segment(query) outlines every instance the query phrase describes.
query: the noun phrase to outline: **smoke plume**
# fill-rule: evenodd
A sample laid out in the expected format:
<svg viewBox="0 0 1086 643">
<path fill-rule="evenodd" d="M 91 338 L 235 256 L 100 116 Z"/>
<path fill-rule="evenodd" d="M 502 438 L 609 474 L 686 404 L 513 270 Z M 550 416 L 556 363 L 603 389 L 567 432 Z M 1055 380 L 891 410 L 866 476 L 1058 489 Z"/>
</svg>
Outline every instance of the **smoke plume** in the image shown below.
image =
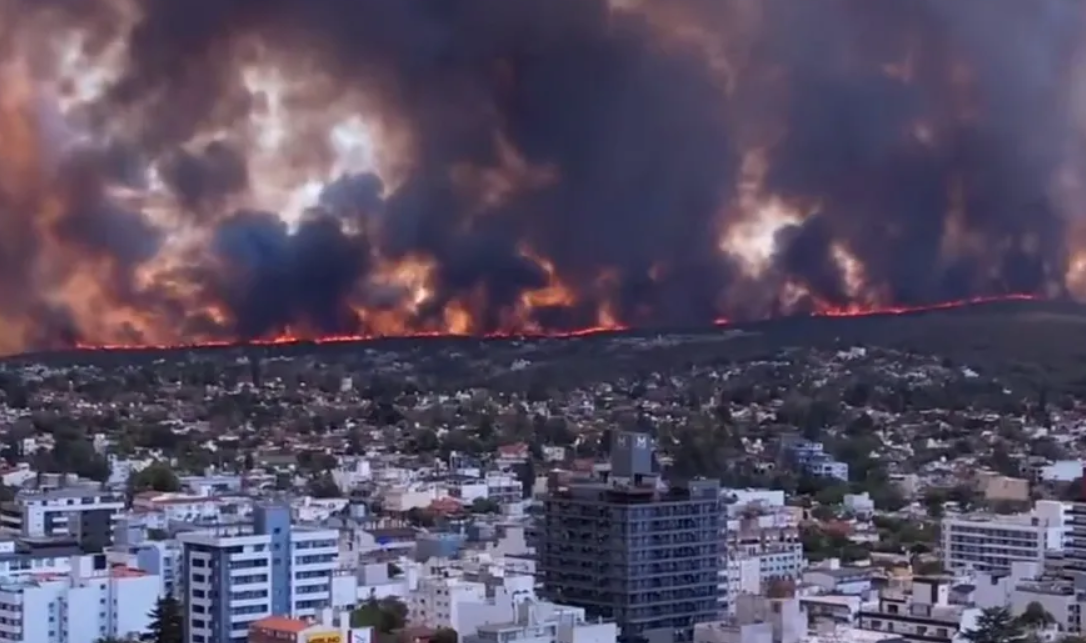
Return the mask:
<svg viewBox="0 0 1086 643">
<path fill-rule="evenodd" d="M 294 336 L 565 331 L 590 327 L 687 325 L 792 313 L 927 303 L 1013 293 L 1060 296 L 1086 291 L 1086 229 L 1082 224 L 1086 80 L 1081 75 L 1086 14 L 1077 0 L 454 0 L 439 3 L 391 0 L 0 0 L 0 351 L 85 344 L 153 344 Z"/>
</svg>

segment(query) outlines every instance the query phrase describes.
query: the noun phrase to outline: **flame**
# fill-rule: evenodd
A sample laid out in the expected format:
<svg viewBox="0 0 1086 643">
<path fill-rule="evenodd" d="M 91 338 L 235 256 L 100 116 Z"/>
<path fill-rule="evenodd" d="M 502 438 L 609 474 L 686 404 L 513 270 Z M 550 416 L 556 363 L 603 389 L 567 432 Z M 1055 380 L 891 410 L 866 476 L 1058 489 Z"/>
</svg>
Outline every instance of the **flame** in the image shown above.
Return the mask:
<svg viewBox="0 0 1086 643">
<path fill-rule="evenodd" d="M 490 293 L 477 283 L 470 292 L 443 293 L 440 260 L 419 250 L 369 248 L 390 227 L 377 213 L 338 218 L 347 236 L 367 247 L 367 271 L 341 304 L 354 323 L 335 327 L 366 329 L 362 334 L 324 336 L 301 319 L 273 334 L 242 340 L 220 339 L 240 324 L 192 273 L 193 267 L 231 269 L 212 255 L 213 225 L 241 210 L 279 213 L 286 229 L 296 231 L 316 214 L 341 215 L 322 201 L 322 189 L 340 178 L 369 172 L 380 179 L 383 198 L 396 193 L 425 154 L 423 137 L 378 97 L 380 84 L 363 91 L 309 56 L 281 50 L 244 32 L 201 57 L 224 61 L 221 95 L 182 95 L 203 118 L 193 132 L 160 113 L 167 108 L 185 112 L 190 105 L 158 105 L 159 91 L 138 92 L 131 104 L 105 100 L 129 64 L 127 44 L 147 7 L 134 0 L 107 0 L 110 11 L 93 33 L 63 20 L 64 11 L 27 12 L 26 22 L 16 22 L 17 11 L 0 9 L 0 93 L 0 202 L 25 215 L 0 218 L 0 258 L 19 253 L 26 238 L 38 243 L 24 275 L 7 276 L 34 294 L 9 295 L 0 281 L 0 352 L 14 352 L 36 343 L 37 305 L 51 306 L 71 317 L 69 331 L 80 348 L 105 350 L 363 341 L 385 337 L 574 337 L 626 330 L 629 322 L 651 318 L 650 304 L 626 302 L 624 276 L 645 279 L 662 292 L 676 280 L 716 269 L 703 261 L 684 273 L 681 257 L 636 257 L 634 274 L 612 267 L 572 266 L 536 238 L 515 248 L 520 258 L 536 267 L 542 285 L 519 292 L 505 308 L 483 322 Z M 702 22 L 694 4 L 612 0 L 613 11 L 642 12 L 662 48 L 703 58 L 728 99 L 739 166 L 733 191 L 709 208 L 721 214 L 709 227 L 723 266 L 741 275 L 719 291 L 720 304 L 764 298 L 772 304 L 758 310 L 787 314 L 801 307 L 816 316 L 835 317 L 915 313 L 997 301 L 1034 300 L 1033 294 L 983 297 L 916 307 L 876 305 L 891 299 L 883 284 L 867 283 L 861 245 L 835 241 L 830 249 L 848 297 L 857 302 L 843 307 L 819 300 L 799 276 L 779 273 L 780 240 L 815 216 L 833 212 L 826 194 L 775 194 L 768 180 L 778 141 L 788 138 L 775 96 L 786 92 L 790 74 L 785 64 L 758 65 L 759 25 L 769 10 L 759 0 L 738 1 L 725 22 Z M 471 210 L 448 234 L 470 235 L 508 212 L 525 194 L 547 193 L 567 179 L 559 162 L 519 149 L 499 106 L 519 70 L 505 61 L 495 71 L 495 91 L 473 109 L 492 137 L 489 153 L 469 154 L 463 162 L 441 165 L 456 200 Z M 100 253 L 83 252 L 59 231 L 74 205 L 88 199 L 71 187 L 70 166 L 82 153 L 99 153 L 118 140 L 148 155 L 131 185 L 115 177 L 95 177 L 94 197 L 136 210 L 165 234 L 162 249 L 131 267 L 125 285 L 134 296 L 119 296 L 114 274 L 122 260 Z M 963 122 L 981 118 L 983 79 L 969 64 L 950 58 L 938 73 L 939 89 L 951 89 L 953 116 L 924 112 L 899 133 L 910 153 L 938 154 Z M 191 206 L 169 185 L 171 156 L 202 155 L 218 143 L 243 150 L 247 180 L 206 204 Z M 967 203 L 975 176 L 950 177 L 939 261 L 980 260 L 998 243 L 975 225 L 976 207 Z M 930 78 L 927 40 L 915 35 L 895 57 L 847 62 L 860 71 L 872 63 L 890 84 L 917 85 Z M 1080 182 L 1086 161 L 1074 156 L 1058 186 L 1064 211 L 1077 211 L 1086 193 Z M 1072 293 L 1086 293 L 1086 251 L 1071 252 L 1069 282 Z M 553 328 L 542 319 L 555 310 L 575 311 L 586 329 Z M 1080 131 L 1086 129 L 1086 83 L 1076 83 L 1070 102 Z M 552 216 L 568 203 L 547 198 L 532 216 Z M 214 330 L 181 328 L 189 313 L 200 316 Z M 755 105 L 738 100 L 740 87 L 759 86 Z M 1016 239 L 1024 253 L 1039 254 L 1038 239 Z M 1086 239 L 1086 226 L 1068 215 L 1075 229 L 1068 237 Z M 169 305 L 145 304 L 144 294 L 162 295 Z M 174 69 L 183 88 L 194 67 Z M 996 274 L 975 292 L 998 291 Z M 620 179 L 630 184 L 644 179 L 635 172 Z M 738 319 L 719 317 L 716 325 L 734 325 Z M 714 312 L 731 314 L 734 307 L 719 305 Z M 179 128 L 157 138 L 156 129 Z"/>
<path fill-rule="evenodd" d="M 137 351 L 198 349 L 252 346 L 259 347 L 297 345 L 301 344 L 326 345 L 375 341 L 391 338 L 475 338 L 492 340 L 511 339 L 570 339 L 622 333 L 632 330 L 608 317 L 606 311 L 601 311 L 601 325 L 568 331 L 506 331 L 477 334 L 455 330 L 455 324 L 450 326 L 450 330 L 402 333 L 318 336 L 308 337 L 286 333 L 272 337 L 241 341 L 210 341 L 169 344 L 77 344 L 76 349 L 87 351 Z M 821 304 L 808 316 L 828 318 L 849 318 L 908 315 L 965 308 L 972 306 L 1009 302 L 1043 301 L 1042 297 L 1029 294 L 1012 294 L 1004 296 L 976 297 L 926 305 L 873 307 L 867 308 L 855 305 L 839 307 Z M 734 321 L 719 317 L 712 326 L 722 328 L 738 325 Z"/>
</svg>

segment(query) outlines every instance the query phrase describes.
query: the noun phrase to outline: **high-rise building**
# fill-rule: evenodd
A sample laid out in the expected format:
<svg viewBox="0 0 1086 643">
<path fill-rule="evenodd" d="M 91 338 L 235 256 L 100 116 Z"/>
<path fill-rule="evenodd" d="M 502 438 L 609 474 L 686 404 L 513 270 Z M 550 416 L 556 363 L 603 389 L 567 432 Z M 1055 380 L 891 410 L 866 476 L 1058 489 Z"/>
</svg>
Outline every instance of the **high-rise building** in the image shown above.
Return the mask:
<svg viewBox="0 0 1086 643">
<path fill-rule="evenodd" d="M 719 482 L 708 479 L 669 483 L 656 473 L 655 450 L 651 435 L 623 432 L 614 436 L 609 465 L 600 465 L 590 476 L 562 481 L 552 477 L 536 530 L 537 570 L 542 580 L 542 595 L 553 602 L 583 607 L 589 616 L 616 620 L 624 640 L 691 641 L 695 623 L 717 619 L 722 559 L 722 519 Z"/>
<path fill-rule="evenodd" d="M 289 508 L 284 506 L 260 506 L 255 509 L 251 529 L 223 528 L 178 534 L 182 546 L 181 567 L 182 592 L 189 643 L 245 643 L 251 623 L 267 616 L 316 617 L 320 610 L 331 606 L 331 584 L 338 554 L 338 531 L 323 529 L 309 529 L 292 525 Z"/>
<path fill-rule="evenodd" d="M 76 486 L 43 491 L 21 491 L 14 500 L 0 505 L 0 532 L 26 537 L 58 537 L 77 536 L 89 548 L 98 551 L 110 543 L 113 524 L 125 510 L 124 498 L 117 494 L 103 491 L 96 487 Z"/>
</svg>

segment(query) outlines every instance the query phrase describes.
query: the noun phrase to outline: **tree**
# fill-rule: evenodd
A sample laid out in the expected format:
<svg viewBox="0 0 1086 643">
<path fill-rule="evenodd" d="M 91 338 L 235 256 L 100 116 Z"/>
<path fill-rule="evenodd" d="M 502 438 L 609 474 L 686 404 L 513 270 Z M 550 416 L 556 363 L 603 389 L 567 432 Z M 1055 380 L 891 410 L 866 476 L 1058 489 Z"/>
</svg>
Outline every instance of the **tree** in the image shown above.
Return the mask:
<svg viewBox="0 0 1086 643">
<path fill-rule="evenodd" d="M 458 634 L 454 629 L 443 627 L 436 630 L 435 634 L 430 639 L 431 643 L 458 643 L 459 639 Z"/>
<path fill-rule="evenodd" d="M 934 490 L 930 490 L 924 496 L 923 501 L 929 516 L 934 519 L 938 519 L 942 518 L 945 512 L 944 506 L 946 498 L 940 491 Z"/>
<path fill-rule="evenodd" d="M 501 509 L 501 504 L 492 499 L 486 498 L 477 498 L 470 504 L 470 509 L 473 513 L 482 514 L 487 514 L 500 513 Z"/>
<path fill-rule="evenodd" d="M 844 497 L 848 492 L 848 487 L 842 484 L 832 484 L 822 488 L 815 493 L 814 498 L 820 505 L 833 506 L 841 505 L 844 501 Z"/>
<path fill-rule="evenodd" d="M 1056 619 L 1046 610 L 1042 604 L 1036 601 L 1032 601 L 1027 606 L 1023 613 L 1017 617 L 1018 623 L 1024 628 L 1028 630 L 1035 631 L 1042 630 L 1054 624 Z"/>
<path fill-rule="evenodd" d="M 404 603 L 394 598 L 387 598 L 379 601 L 374 598 L 370 598 L 351 612 L 350 623 L 352 628 L 365 627 L 372 627 L 379 633 L 388 634 L 403 627 L 406 621 L 407 608 Z"/>
<path fill-rule="evenodd" d="M 148 634 L 143 639 L 149 643 L 184 643 L 184 620 L 181 606 L 178 600 L 170 596 L 166 596 L 159 599 L 150 615 L 151 621 Z"/>
<path fill-rule="evenodd" d="M 964 632 L 962 637 L 971 643 L 1024 643 L 1027 638 L 1023 627 L 1018 619 L 1014 618 L 1009 609 L 1005 607 L 994 607 L 983 610 L 977 620 L 975 628 Z"/>
<path fill-rule="evenodd" d="M 330 473 L 326 473 L 310 480 L 307 486 L 308 494 L 316 498 L 335 498 L 343 496 L 341 490 Z"/>
<path fill-rule="evenodd" d="M 979 494 L 974 486 L 969 484 L 959 484 L 949 490 L 946 499 L 953 502 L 957 503 L 962 512 L 969 512 L 977 503 L 979 498 Z"/>
<path fill-rule="evenodd" d="M 275 472 L 274 488 L 278 491 L 287 491 L 292 489 L 294 485 L 294 480 L 292 474 L 285 472 Z"/>
<path fill-rule="evenodd" d="M 134 494 L 142 491 L 151 490 L 159 492 L 176 492 L 181 490 L 182 486 L 177 474 L 165 462 L 155 461 L 140 471 L 132 473 L 129 477 L 128 484 L 129 491 Z"/>
<path fill-rule="evenodd" d="M 416 431 L 406 442 L 404 446 L 404 452 L 412 454 L 433 453 L 437 452 L 440 447 L 440 441 L 435 431 L 428 428 L 423 428 Z"/>
</svg>

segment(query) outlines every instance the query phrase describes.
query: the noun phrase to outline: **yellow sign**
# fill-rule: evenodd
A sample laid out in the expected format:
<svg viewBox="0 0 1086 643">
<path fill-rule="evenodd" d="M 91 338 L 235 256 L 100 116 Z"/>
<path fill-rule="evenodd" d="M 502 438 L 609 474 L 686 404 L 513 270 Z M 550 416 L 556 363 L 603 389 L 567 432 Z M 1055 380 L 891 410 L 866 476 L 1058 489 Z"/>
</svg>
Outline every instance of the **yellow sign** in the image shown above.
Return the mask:
<svg viewBox="0 0 1086 643">
<path fill-rule="evenodd" d="M 317 633 L 314 633 L 307 636 L 307 643 L 342 643 L 342 637 L 340 633 L 336 632 L 321 632 Z"/>
</svg>

